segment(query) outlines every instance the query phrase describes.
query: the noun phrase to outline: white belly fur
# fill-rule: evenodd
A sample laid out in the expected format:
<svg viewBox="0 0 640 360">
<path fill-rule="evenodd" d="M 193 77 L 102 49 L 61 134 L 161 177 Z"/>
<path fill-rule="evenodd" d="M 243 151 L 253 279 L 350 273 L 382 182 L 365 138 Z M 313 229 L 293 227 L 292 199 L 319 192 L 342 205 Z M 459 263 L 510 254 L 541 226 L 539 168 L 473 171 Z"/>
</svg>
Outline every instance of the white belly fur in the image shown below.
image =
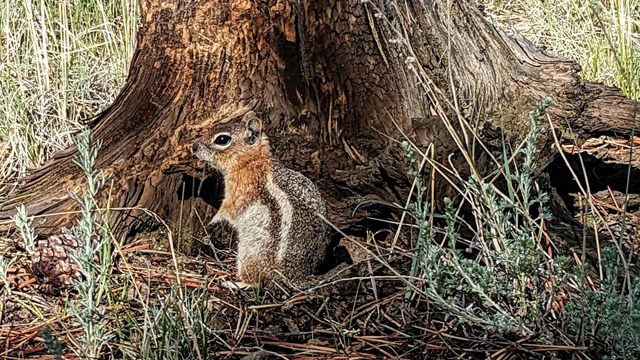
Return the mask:
<svg viewBox="0 0 640 360">
<path fill-rule="evenodd" d="M 238 264 L 240 264 L 246 259 L 252 257 L 264 257 L 269 248 L 269 239 L 270 235 L 269 230 L 271 220 L 269 214 L 269 208 L 260 202 L 256 202 L 245 209 L 232 223 L 238 234 Z"/>
</svg>

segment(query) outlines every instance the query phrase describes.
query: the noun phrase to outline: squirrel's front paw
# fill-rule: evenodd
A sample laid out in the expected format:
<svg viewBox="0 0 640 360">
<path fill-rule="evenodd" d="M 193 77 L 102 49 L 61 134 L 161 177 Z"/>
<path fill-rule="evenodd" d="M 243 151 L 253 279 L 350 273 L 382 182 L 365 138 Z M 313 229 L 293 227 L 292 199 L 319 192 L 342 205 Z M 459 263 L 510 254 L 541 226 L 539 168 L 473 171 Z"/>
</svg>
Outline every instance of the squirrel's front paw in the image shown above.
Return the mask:
<svg viewBox="0 0 640 360">
<path fill-rule="evenodd" d="M 219 213 L 216 213 L 209 223 L 209 225 L 214 225 L 218 223 L 222 223 L 224 219 L 223 218 Z"/>
</svg>

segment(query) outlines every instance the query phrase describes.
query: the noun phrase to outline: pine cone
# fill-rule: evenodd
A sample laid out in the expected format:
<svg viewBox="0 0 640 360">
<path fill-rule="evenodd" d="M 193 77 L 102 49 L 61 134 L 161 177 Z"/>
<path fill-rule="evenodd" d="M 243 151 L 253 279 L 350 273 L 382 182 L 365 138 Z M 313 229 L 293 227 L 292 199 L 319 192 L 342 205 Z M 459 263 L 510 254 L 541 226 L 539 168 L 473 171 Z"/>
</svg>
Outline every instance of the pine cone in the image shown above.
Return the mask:
<svg viewBox="0 0 640 360">
<path fill-rule="evenodd" d="M 31 255 L 32 269 L 40 285 L 40 290 L 44 293 L 52 295 L 58 295 L 64 290 L 68 289 L 74 283 L 72 282 L 80 277 L 80 272 L 78 266 L 70 257 L 78 248 L 78 243 L 73 236 L 66 234 L 49 236 L 47 239 L 39 240 L 35 252 Z M 98 235 L 92 235 L 92 242 L 97 244 L 98 239 Z"/>
</svg>

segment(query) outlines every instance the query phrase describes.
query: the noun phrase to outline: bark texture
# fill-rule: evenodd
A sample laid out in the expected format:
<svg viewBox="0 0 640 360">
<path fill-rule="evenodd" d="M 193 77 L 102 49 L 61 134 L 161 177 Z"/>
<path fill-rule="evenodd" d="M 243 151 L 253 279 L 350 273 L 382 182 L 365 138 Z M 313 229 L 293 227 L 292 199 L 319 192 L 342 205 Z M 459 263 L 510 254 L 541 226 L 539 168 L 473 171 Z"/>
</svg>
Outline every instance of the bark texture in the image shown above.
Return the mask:
<svg viewBox="0 0 640 360">
<path fill-rule="evenodd" d="M 598 134 L 630 134 L 634 104 L 612 87 L 580 81 L 576 63 L 541 53 L 522 38 L 511 37 L 487 22 L 472 1 L 421 0 L 372 2 L 354 0 L 174 1 L 140 0 L 142 21 L 127 83 L 113 105 L 90 122 L 95 137 L 103 142 L 97 166 L 112 175 L 101 200 L 109 200 L 114 231 L 120 236 L 158 223 L 143 208 L 174 225 L 182 218 L 181 228 L 193 228 L 210 219 L 222 194 L 218 179 L 195 162 L 190 150 L 194 140 L 212 131 L 215 126 L 253 110 L 264 122 L 275 151 L 286 165 L 304 173 L 318 184 L 327 202 L 330 220 L 341 228 L 354 227 L 367 213 L 350 218 L 354 206 L 366 199 L 403 203 L 411 184 L 406 175 L 404 156 L 396 141 L 405 133 L 424 147 L 435 142 L 440 160 L 449 158 L 464 174 L 466 165 L 440 120 L 428 110 L 440 106 L 453 118 L 456 114 L 442 99 L 456 99 L 463 118 L 476 125 L 481 138 L 499 153 L 502 136 L 515 145 L 529 129 L 527 115 L 544 96 L 553 96 L 549 116 L 563 138 L 579 141 Z M 18 202 L 25 202 L 30 215 L 42 215 L 37 224 L 40 234 L 56 233 L 73 219 L 75 206 L 66 193 L 84 186 L 81 173 L 72 161 L 77 151 L 72 148 L 57 155 L 22 181 L 15 201 L 3 204 L 3 217 L 9 217 Z M 425 93 L 415 77 L 416 61 L 439 92 Z M 541 145 L 539 165 L 549 164 L 555 155 L 554 147 Z M 478 168 L 489 166 L 487 154 L 477 153 Z M 436 194 L 448 194 L 445 182 L 437 182 Z"/>
</svg>

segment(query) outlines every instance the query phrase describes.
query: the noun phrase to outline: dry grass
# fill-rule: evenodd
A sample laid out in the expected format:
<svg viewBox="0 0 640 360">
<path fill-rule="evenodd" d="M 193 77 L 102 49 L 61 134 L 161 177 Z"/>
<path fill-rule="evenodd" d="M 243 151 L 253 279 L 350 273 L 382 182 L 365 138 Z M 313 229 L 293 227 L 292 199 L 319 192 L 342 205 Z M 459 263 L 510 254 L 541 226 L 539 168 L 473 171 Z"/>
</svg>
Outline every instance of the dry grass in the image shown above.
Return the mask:
<svg viewBox="0 0 640 360">
<path fill-rule="evenodd" d="M 131 0 L 62 1 L 1 0 L 0 8 L 0 95 L 0 177 L 5 181 L 10 181 L 25 174 L 29 168 L 37 167 L 54 153 L 70 145 L 72 134 L 79 130 L 81 121 L 95 115 L 113 101 L 124 81 L 129 63 L 135 48 L 135 32 L 139 15 L 136 2 Z"/>
<path fill-rule="evenodd" d="M 582 76 L 586 79 L 620 87 L 631 98 L 638 98 L 640 94 L 640 0 L 565 0 L 543 1 L 509 0 L 479 0 L 478 3 L 485 5 L 488 17 L 505 29 L 514 29 L 524 35 L 538 46 L 552 53 L 576 60 L 583 67 Z"/>
</svg>

